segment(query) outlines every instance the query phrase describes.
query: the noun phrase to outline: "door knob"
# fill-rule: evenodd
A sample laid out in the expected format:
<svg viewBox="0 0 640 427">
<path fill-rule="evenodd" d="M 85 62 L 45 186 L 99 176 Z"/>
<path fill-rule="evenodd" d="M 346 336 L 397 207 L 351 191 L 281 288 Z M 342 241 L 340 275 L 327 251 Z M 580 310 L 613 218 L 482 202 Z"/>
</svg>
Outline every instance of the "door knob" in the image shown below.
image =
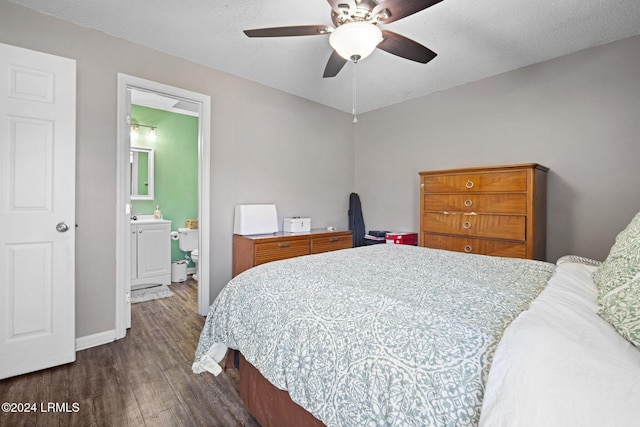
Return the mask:
<svg viewBox="0 0 640 427">
<path fill-rule="evenodd" d="M 56 225 L 56 230 L 59 232 L 65 232 L 69 230 L 69 226 L 68 224 L 64 222 L 61 222 Z"/>
</svg>

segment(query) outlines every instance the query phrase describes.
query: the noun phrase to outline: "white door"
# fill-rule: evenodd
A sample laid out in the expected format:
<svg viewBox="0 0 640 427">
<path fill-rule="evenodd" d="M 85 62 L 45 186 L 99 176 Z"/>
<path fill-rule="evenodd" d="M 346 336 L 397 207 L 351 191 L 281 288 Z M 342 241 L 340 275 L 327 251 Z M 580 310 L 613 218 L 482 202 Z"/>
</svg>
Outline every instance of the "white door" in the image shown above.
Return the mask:
<svg viewBox="0 0 640 427">
<path fill-rule="evenodd" d="M 72 60 L 3 44 L 0 44 L 0 221 L 2 225 L 0 233 L 0 379 L 75 361 L 75 123 L 76 101 L 76 63 Z"/>
</svg>

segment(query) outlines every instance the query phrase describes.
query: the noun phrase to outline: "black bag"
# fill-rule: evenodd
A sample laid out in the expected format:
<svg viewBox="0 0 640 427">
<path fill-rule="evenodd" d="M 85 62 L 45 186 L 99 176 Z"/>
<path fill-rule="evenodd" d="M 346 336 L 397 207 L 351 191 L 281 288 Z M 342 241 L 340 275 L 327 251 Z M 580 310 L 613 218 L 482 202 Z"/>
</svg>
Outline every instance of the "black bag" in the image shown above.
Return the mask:
<svg viewBox="0 0 640 427">
<path fill-rule="evenodd" d="M 353 243 L 353 247 L 363 246 L 364 244 L 365 227 L 359 195 L 355 193 L 350 193 L 350 201 L 348 214 L 349 222 L 348 228 L 352 231 Z"/>
</svg>

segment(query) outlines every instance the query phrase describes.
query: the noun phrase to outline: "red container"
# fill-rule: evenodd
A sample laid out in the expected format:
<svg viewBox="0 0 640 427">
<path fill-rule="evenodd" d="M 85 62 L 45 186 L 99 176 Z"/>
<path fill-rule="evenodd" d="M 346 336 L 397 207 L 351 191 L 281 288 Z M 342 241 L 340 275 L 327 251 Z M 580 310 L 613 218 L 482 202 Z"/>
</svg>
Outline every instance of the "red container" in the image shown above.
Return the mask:
<svg viewBox="0 0 640 427">
<path fill-rule="evenodd" d="M 418 233 L 386 233 L 386 244 L 397 244 L 414 245 L 418 245 Z"/>
</svg>

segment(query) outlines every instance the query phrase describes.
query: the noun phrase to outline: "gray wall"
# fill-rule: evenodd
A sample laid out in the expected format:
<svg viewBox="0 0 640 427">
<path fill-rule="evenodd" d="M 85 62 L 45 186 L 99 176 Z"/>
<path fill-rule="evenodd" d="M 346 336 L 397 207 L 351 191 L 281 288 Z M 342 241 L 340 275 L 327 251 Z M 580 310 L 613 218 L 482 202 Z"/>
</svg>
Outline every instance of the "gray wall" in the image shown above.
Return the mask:
<svg viewBox="0 0 640 427">
<path fill-rule="evenodd" d="M 85 29 L 0 0 L 0 42 L 76 59 L 78 68 L 77 163 L 77 337 L 81 337 L 115 329 L 116 75 L 120 72 L 212 96 L 211 166 L 212 217 L 211 292 L 213 298 L 231 276 L 231 245 L 233 206 L 240 203 L 276 202 L 280 217 L 291 215 L 311 216 L 314 227 L 345 226 L 349 191 L 358 190 L 362 200 L 368 229 L 418 230 L 418 171 L 476 165 L 538 162 L 552 168 L 549 176 L 548 257 L 552 260 L 568 252 L 603 259 L 617 233 L 640 208 L 640 176 L 636 166 L 640 157 L 640 36 L 589 50 L 359 116 L 355 129 L 348 114 L 91 30 Z"/>
<path fill-rule="evenodd" d="M 417 231 L 419 227 L 419 171 L 470 166 L 495 165 L 536 162 L 548 167 L 547 260 L 554 261 L 564 254 L 577 254 L 602 260 L 606 257 L 616 235 L 640 209 L 640 35 L 631 38 L 590 49 L 386 108 L 360 115 L 355 137 L 355 187 L 361 198 L 366 229 L 388 229 L 402 231 Z"/>
<path fill-rule="evenodd" d="M 212 99 L 211 136 L 211 250 L 211 296 L 215 297 L 231 276 L 231 238 L 233 230 L 233 208 L 236 203 L 276 202 L 281 217 L 288 215 L 311 216 L 314 227 L 347 226 L 348 197 L 353 185 L 353 126 L 349 115 L 321 105 L 174 57 L 56 19 L 0 0 L 0 42 L 71 58 L 77 60 L 77 165 L 76 310 L 77 338 L 115 329 L 115 261 L 116 137 L 116 95 L 117 73 L 123 73 L 209 95 Z"/>
</svg>

